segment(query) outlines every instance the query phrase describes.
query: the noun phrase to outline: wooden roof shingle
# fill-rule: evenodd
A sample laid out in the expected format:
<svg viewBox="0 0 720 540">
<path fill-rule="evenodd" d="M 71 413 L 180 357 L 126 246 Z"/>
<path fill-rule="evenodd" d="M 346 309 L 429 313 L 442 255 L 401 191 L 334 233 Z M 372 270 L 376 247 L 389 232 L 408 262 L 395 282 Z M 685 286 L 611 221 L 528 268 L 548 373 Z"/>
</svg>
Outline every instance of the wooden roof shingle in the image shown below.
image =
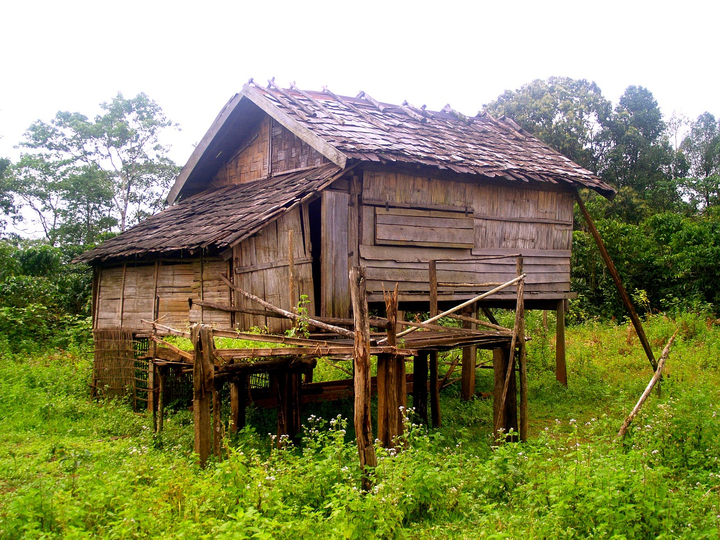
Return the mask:
<svg viewBox="0 0 720 540">
<path fill-rule="evenodd" d="M 244 85 L 242 91 L 231 99 L 181 173 L 168 198 L 170 203 L 182 194 L 185 185 L 196 185 L 207 181 L 207 173 L 218 169 L 222 163 L 218 158 L 218 142 L 226 139 L 225 132 L 236 128 L 237 120 L 233 115 L 249 115 L 251 109 L 260 109 L 340 167 L 345 167 L 349 161 L 418 164 L 444 170 L 513 182 L 524 181 L 559 183 L 592 189 L 611 199 L 615 193 L 614 189 L 591 173 L 525 131 L 509 118 L 495 119 L 488 115 L 467 117 L 447 106 L 441 111 L 431 111 L 408 104 L 396 105 L 379 102 L 363 92 L 354 98 L 337 95 L 326 89 L 321 92 L 302 91 L 293 85 L 290 89 L 281 89 L 272 82 L 269 88 L 262 88 L 251 83 Z"/>
<path fill-rule="evenodd" d="M 204 249 L 222 250 L 252 235 L 270 221 L 314 196 L 337 178 L 342 169 L 331 163 L 313 169 L 269 177 L 249 183 L 224 187 L 200 193 L 166 209 L 76 258 L 78 262 L 104 261 L 110 259 L 141 257 L 178 252 L 193 254 Z"/>
</svg>

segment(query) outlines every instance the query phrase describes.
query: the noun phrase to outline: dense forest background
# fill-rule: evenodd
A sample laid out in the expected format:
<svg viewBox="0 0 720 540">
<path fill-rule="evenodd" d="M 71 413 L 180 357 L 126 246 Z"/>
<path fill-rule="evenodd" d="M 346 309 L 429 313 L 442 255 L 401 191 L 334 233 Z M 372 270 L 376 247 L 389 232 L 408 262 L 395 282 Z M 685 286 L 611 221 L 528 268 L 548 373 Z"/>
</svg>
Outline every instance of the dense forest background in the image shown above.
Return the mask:
<svg viewBox="0 0 720 540">
<path fill-rule="evenodd" d="M 717 272 L 720 261 L 720 122 L 708 111 L 693 120 L 679 116 L 664 117 L 650 89 L 630 85 L 615 105 L 608 101 L 594 82 L 555 77 L 531 82 L 518 90 L 505 92 L 481 111 L 497 117 L 507 115 L 534 135 L 615 187 L 618 193 L 613 202 L 589 192 L 584 197 L 627 288 L 641 313 L 695 311 L 717 314 L 720 302 Z M 75 255 L 122 231 L 163 207 L 165 195 L 179 168 L 168 157 L 168 148 L 160 144 L 161 133 L 178 128 L 145 93 L 129 99 L 120 94 L 100 106 L 103 113 L 91 119 L 80 113 L 60 112 L 51 120 L 33 122 L 18 145 L 23 152 L 16 162 L 0 158 L 0 339 L 29 348 L 43 340 L 73 340 L 87 329 L 91 292 L 91 269 L 71 262 Z M 597 318 L 623 318 L 625 311 L 593 241 L 577 215 L 573 243 L 572 287 L 580 296 L 571 303 L 570 322 Z M 42 235 L 39 239 L 8 232 L 11 224 Z"/>
</svg>

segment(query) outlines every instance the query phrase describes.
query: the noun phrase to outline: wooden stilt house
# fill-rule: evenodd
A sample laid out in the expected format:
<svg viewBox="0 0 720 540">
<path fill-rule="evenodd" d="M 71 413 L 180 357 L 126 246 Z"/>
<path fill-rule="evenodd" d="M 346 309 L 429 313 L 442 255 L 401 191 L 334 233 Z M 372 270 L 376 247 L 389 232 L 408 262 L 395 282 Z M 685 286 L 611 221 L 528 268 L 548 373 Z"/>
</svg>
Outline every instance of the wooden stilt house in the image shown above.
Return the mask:
<svg viewBox="0 0 720 540">
<path fill-rule="evenodd" d="M 574 199 L 577 188 L 589 188 L 612 198 L 613 188 L 518 127 L 512 120 L 484 115 L 468 117 L 447 106 L 440 111 L 378 102 L 363 91 L 356 97 L 340 97 L 327 89 L 310 93 L 293 86 L 284 90 L 271 82 L 267 89 L 250 82 L 226 104 L 186 164 L 168 195 L 170 207 L 80 257 L 94 267 L 94 327 L 97 336 L 115 332 L 147 333 L 149 320 L 180 328 L 199 321 L 220 328 L 286 330 L 288 321 L 271 317 L 229 286 L 225 280 L 287 311 L 302 301 L 310 314 L 328 318 L 350 317 L 349 268 L 365 266 L 368 302 L 383 302 L 383 292 L 398 283 L 400 308 L 428 310 L 430 295 L 428 272 L 432 261 L 436 269 L 437 300 L 441 304 L 472 298 L 487 289 L 487 284 L 510 281 L 516 274 L 515 254 L 524 256 L 525 306 L 529 309 L 562 309 L 570 295 L 570 264 Z M 490 298 L 484 306 L 515 306 L 515 291 L 509 289 Z"/>
</svg>

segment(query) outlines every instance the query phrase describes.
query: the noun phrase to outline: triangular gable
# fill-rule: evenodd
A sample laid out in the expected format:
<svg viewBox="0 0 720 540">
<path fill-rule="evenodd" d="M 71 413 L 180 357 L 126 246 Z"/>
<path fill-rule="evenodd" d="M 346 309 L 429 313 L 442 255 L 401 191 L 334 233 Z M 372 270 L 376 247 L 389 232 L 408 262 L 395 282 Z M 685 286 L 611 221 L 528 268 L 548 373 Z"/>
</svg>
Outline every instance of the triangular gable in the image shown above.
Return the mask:
<svg viewBox="0 0 720 540">
<path fill-rule="evenodd" d="M 179 174 L 167 197 L 168 204 L 173 204 L 178 198 L 186 185 L 194 180 L 205 181 L 214 175 L 226 161 L 237 145 L 248 133 L 264 113 L 268 115 L 340 168 L 345 168 L 348 157 L 284 112 L 254 88 L 246 84 L 241 91 L 230 99 L 196 148 L 188 161 Z"/>
</svg>

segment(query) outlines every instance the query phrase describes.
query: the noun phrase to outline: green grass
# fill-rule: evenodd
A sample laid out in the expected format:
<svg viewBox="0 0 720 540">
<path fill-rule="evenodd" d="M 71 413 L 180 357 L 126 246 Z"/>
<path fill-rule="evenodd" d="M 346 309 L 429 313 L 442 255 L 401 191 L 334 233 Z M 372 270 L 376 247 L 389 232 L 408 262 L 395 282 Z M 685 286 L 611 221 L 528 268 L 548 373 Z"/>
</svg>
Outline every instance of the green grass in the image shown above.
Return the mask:
<svg viewBox="0 0 720 540">
<path fill-rule="evenodd" d="M 273 414 L 257 410 L 250 413 L 251 427 L 226 439 L 226 459 L 198 469 L 192 451 L 192 414 L 186 410 L 175 411 L 166 419 L 164 434 L 153 435 L 150 415 L 133 413 L 124 402 L 95 402 L 89 396 L 90 361 L 87 352 L 53 352 L 32 356 L 4 353 L 0 365 L 0 538 L 679 538 L 717 538 L 720 533 L 720 374 L 720 327 L 703 315 L 685 314 L 674 320 L 658 315 L 647 321 L 646 332 L 657 354 L 676 328 L 680 330 L 669 360 L 661 396 L 652 394 L 624 442 L 614 440 L 619 428 L 652 374 L 635 334 L 626 325 L 594 322 L 568 328 L 568 388 L 554 380 L 554 331 L 544 331 L 538 314 L 532 314 L 527 324 L 533 339 L 529 344 L 531 435 L 529 443 L 495 445 L 491 439 L 492 401 L 460 402 L 456 385 L 442 392 L 443 428 L 429 431 L 410 425 L 403 452 L 380 450 L 373 491 L 361 494 L 357 454 L 348 422 L 334 415 L 351 410 L 347 403 L 308 408 L 302 446 L 277 450 L 267 431 Z M 490 390 L 492 370 L 477 370 L 478 391 Z"/>
</svg>

